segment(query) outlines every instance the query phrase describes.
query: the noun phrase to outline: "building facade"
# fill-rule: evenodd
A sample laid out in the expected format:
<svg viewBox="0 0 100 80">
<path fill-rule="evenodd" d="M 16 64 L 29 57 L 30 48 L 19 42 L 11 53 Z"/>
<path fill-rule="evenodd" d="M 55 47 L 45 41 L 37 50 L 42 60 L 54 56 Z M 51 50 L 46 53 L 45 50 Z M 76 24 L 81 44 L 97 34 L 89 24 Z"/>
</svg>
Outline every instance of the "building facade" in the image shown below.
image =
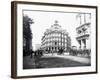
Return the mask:
<svg viewBox="0 0 100 80">
<path fill-rule="evenodd" d="M 66 52 L 70 49 L 71 45 L 71 39 L 68 34 L 68 32 L 65 32 L 67 31 L 61 28 L 61 25 L 58 24 L 58 21 L 54 21 L 56 22 L 52 25 L 51 26 L 51 27 L 44 32 L 44 36 L 42 38 L 42 45 L 41 46 L 42 50 L 47 51 L 51 52 L 49 53 L 60 52 L 58 51 L 62 49 L 65 53 Z"/>
<path fill-rule="evenodd" d="M 91 30 L 91 23 L 90 18 L 91 20 L 91 14 L 80 14 L 80 18 L 79 16 L 80 20 L 80 23 L 78 27 L 76 28 L 77 36 L 76 38 L 79 44 L 79 49 L 83 49 L 82 50 L 86 49 L 90 49 L 91 47 L 90 48 L 91 44 L 91 36 L 90 38 L 91 34 L 90 36 Z M 83 17 L 82 18 L 82 16 L 83 16 Z"/>
</svg>

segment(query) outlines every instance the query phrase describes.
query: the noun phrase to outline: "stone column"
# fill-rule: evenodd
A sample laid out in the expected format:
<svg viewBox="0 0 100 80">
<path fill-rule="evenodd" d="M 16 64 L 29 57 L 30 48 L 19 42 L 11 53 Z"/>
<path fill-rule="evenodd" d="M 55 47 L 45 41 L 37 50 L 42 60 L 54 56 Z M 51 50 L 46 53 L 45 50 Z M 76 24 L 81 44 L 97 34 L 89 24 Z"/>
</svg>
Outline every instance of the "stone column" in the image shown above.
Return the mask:
<svg viewBox="0 0 100 80">
<path fill-rule="evenodd" d="M 84 47 L 85 50 L 86 48 L 86 39 L 83 39 Z"/>
<path fill-rule="evenodd" d="M 81 50 L 81 40 L 78 40 L 80 46 L 79 47 Z"/>
</svg>

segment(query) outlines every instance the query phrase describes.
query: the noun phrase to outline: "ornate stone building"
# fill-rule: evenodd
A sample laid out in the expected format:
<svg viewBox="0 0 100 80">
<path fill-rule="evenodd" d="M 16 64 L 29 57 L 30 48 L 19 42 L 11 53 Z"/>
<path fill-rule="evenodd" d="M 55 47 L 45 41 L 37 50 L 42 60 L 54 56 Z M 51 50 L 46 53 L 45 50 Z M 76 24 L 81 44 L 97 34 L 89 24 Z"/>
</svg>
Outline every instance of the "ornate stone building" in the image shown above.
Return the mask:
<svg viewBox="0 0 100 80">
<path fill-rule="evenodd" d="M 71 45 L 71 39 L 68 34 L 68 32 L 65 32 L 67 31 L 61 28 L 61 25 L 58 24 L 58 21 L 54 21 L 56 22 L 52 25 L 51 26 L 51 27 L 44 32 L 44 36 L 42 38 L 42 45 L 41 46 L 42 50 L 47 51 L 49 51 L 51 53 L 57 52 L 62 49 L 65 53 L 66 52 L 70 49 Z"/>
<path fill-rule="evenodd" d="M 91 30 L 91 24 L 90 20 L 91 18 L 91 14 L 79 14 L 80 22 L 79 26 L 76 28 L 77 36 L 76 38 L 79 44 L 79 49 L 83 49 L 81 50 L 86 49 L 90 49 L 91 43 L 90 45 L 91 41 L 90 37 L 91 35 L 90 36 Z"/>
</svg>

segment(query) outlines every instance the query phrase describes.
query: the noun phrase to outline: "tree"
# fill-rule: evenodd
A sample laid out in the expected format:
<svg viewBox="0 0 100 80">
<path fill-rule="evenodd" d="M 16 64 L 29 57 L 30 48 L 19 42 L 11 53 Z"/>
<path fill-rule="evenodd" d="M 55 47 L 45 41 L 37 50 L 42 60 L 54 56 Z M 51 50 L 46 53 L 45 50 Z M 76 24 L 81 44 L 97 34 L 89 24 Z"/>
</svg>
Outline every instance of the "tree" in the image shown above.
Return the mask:
<svg viewBox="0 0 100 80">
<path fill-rule="evenodd" d="M 24 55 L 29 55 L 31 50 L 32 50 L 32 32 L 30 26 L 32 23 L 33 25 L 33 20 L 27 16 L 23 16 L 23 55 L 26 56 Z"/>
</svg>

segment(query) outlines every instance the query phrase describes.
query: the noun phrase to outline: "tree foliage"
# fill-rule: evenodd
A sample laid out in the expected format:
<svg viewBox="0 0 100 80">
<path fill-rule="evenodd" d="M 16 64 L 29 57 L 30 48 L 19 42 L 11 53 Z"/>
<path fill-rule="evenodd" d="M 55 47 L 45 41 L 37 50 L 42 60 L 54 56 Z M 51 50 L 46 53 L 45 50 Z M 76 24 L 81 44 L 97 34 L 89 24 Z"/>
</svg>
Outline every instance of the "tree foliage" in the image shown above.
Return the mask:
<svg viewBox="0 0 100 80">
<path fill-rule="evenodd" d="M 23 51 L 23 55 L 27 55 L 30 54 L 31 48 L 30 46 L 32 45 L 31 40 L 32 42 L 32 32 L 30 26 L 33 22 L 33 20 L 27 16 L 23 16 L 23 45 L 24 43 L 23 48 L 24 48 Z"/>
<path fill-rule="evenodd" d="M 32 39 L 32 34 L 30 26 L 33 22 L 33 20 L 27 16 L 23 16 L 23 32 L 24 38 L 28 39 Z"/>
</svg>

